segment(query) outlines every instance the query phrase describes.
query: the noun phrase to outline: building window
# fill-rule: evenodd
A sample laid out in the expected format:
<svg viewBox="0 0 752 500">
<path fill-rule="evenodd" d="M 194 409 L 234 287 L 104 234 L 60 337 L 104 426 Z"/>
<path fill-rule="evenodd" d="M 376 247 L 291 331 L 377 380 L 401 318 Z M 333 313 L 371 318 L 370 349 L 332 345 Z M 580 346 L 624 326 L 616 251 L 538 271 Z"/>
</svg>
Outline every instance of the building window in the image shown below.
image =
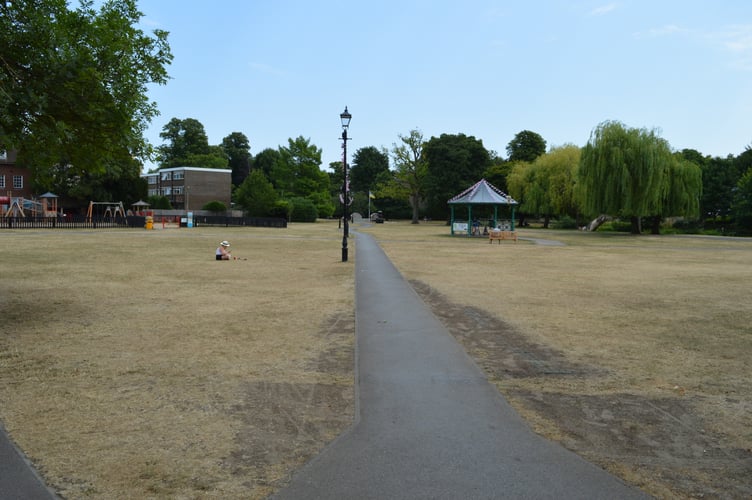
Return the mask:
<svg viewBox="0 0 752 500">
<path fill-rule="evenodd" d="M 163 190 L 163 194 L 166 196 L 170 196 L 172 193 L 172 188 L 168 187 L 165 187 Z"/>
<path fill-rule="evenodd" d="M 7 152 L 4 150 L 0 150 L 0 160 L 7 160 Z"/>
<path fill-rule="evenodd" d="M 14 175 L 13 178 L 13 189 L 23 189 L 23 176 L 18 175 Z"/>
<path fill-rule="evenodd" d="M 5 177 L 4 175 L 0 175 L 0 188 L 4 188 L 6 187 L 5 182 Z"/>
<path fill-rule="evenodd" d="M 173 175 L 173 180 L 180 180 L 184 179 L 184 172 L 182 171 L 178 171 L 180 172 L 174 172 Z"/>
<path fill-rule="evenodd" d="M 148 184 L 153 185 L 158 183 L 158 176 L 156 175 L 151 175 L 147 177 L 148 181 Z"/>
<path fill-rule="evenodd" d="M 149 197 L 154 196 L 158 196 L 159 194 L 159 190 L 157 189 L 148 189 L 148 195 Z"/>
<path fill-rule="evenodd" d="M 162 172 L 161 175 L 161 179 L 162 181 L 166 181 L 171 180 L 171 172 Z"/>
<path fill-rule="evenodd" d="M 176 186 L 172 188 L 172 192 L 174 195 L 178 195 L 183 193 L 183 187 L 181 186 Z"/>
</svg>

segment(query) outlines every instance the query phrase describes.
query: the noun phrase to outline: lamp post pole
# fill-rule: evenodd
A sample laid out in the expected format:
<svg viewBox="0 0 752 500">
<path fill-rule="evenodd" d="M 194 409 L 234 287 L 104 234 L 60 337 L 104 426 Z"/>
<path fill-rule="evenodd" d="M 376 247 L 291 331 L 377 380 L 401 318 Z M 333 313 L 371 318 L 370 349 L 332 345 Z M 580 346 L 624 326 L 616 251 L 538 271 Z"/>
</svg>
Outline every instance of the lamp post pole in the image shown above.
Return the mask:
<svg viewBox="0 0 752 500">
<path fill-rule="evenodd" d="M 342 126 L 343 156 L 343 182 L 341 199 L 343 207 L 343 220 L 344 224 L 343 229 L 342 252 L 342 262 L 348 262 L 348 248 L 349 226 L 348 208 L 349 204 L 349 184 L 347 162 L 347 142 L 348 138 L 347 134 L 351 116 L 346 107 L 343 113 L 340 114 Z"/>
</svg>

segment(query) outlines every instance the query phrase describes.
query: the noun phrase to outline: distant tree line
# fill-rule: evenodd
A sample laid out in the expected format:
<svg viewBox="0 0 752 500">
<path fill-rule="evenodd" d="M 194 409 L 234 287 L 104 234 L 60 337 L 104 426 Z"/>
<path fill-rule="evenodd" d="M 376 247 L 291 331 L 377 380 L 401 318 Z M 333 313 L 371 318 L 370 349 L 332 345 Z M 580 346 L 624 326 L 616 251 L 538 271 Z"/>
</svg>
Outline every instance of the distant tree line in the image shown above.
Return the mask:
<svg viewBox="0 0 752 500">
<path fill-rule="evenodd" d="M 141 175 L 144 161 L 156 157 L 159 167 L 191 166 L 232 169 L 233 204 L 254 216 L 275 215 L 298 221 L 341 216 L 342 163 L 334 162 L 321 170 L 321 149 L 302 136 L 286 140 L 288 144 L 251 154 L 250 140 L 241 132 L 232 132 L 217 145 L 209 145 L 203 125 L 195 118 L 171 119 L 159 135 L 164 142 L 154 150 L 143 136 L 147 126 L 158 113 L 156 104 L 146 97 L 149 84 L 166 84 L 172 56 L 165 31 L 146 33 L 138 27 L 142 16 L 133 0 L 107 0 L 97 8 L 88 0 L 71 9 L 67 0 L 47 0 L 43 2 L 0 2 L 0 150 L 16 150 L 18 164 L 30 168 L 35 191 L 54 191 L 67 203 L 85 204 L 90 200 L 131 202 L 146 196 L 147 186 Z M 752 148 L 724 158 L 706 156 L 692 149 L 674 151 L 658 132 L 610 121 L 597 125 L 584 147 L 568 144 L 548 148 L 545 140 L 536 132 L 522 130 L 507 143 L 506 158 L 485 148 L 481 140 L 464 134 L 444 134 L 426 139 L 418 129 L 399 136 L 390 149 L 367 146 L 354 152 L 350 169 L 351 209 L 363 213 L 380 210 L 389 218 L 407 218 L 416 223 L 425 218 L 447 219 L 447 200 L 483 177 L 518 200 L 521 222 L 535 218 L 547 226 L 582 226 L 599 216 L 621 220 L 630 232 L 660 231 L 667 220 L 687 231 L 709 230 L 729 234 L 752 234 Z"/>
</svg>

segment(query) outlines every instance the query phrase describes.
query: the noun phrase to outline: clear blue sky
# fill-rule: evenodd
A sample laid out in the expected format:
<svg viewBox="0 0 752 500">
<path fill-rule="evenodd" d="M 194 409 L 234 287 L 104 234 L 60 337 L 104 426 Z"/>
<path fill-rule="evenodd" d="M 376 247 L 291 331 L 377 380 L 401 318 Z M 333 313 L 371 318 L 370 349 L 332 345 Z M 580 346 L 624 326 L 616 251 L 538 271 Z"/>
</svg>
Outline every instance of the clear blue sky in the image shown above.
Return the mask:
<svg viewBox="0 0 752 500">
<path fill-rule="evenodd" d="M 344 1 L 336 0 L 221 0 L 214 2 L 187 0 L 139 0 L 143 29 L 167 29 L 174 56 L 169 84 L 150 91 L 162 114 L 154 120 L 146 136 L 156 146 L 162 144 L 159 134 L 170 118 L 195 118 L 204 124 L 211 145 L 233 132 L 243 132 L 250 140 L 252 154 L 287 144 L 287 139 L 303 135 L 322 150 L 322 168 L 342 159 L 340 114 L 347 105 L 352 115 L 348 156 L 363 146 L 390 148 L 414 127 L 422 131 L 426 139 L 445 133 L 463 133 L 481 139 L 486 148 L 506 157 L 506 145 L 522 129 L 539 133 L 550 147 L 567 143 L 585 145 L 593 128 L 604 120 L 618 120 L 630 127 L 658 128 L 674 149 L 692 148 L 711 156 L 737 155 L 752 143 L 752 3 L 748 0 L 573 0 L 569 1 L 417 0 Z"/>
</svg>

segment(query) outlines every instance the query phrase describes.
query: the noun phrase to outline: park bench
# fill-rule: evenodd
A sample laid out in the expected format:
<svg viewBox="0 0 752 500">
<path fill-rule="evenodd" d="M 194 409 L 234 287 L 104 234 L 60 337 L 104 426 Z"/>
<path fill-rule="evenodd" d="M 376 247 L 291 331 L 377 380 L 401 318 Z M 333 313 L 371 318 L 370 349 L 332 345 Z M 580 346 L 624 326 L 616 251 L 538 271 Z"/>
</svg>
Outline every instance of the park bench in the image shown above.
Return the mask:
<svg viewBox="0 0 752 500">
<path fill-rule="evenodd" d="M 502 240 L 512 240 L 517 241 L 517 236 L 516 231 L 490 231 L 489 234 L 489 243 L 491 243 L 495 240 L 498 240 L 500 245 Z"/>
</svg>

